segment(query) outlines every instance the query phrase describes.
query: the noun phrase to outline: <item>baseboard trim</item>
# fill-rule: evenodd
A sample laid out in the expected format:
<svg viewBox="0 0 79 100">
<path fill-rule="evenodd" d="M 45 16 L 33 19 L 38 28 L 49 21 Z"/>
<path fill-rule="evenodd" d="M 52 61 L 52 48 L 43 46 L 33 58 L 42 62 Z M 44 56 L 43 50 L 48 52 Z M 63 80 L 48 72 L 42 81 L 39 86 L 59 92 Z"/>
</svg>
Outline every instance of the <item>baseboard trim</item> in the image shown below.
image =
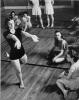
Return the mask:
<svg viewBox="0 0 79 100">
<path fill-rule="evenodd" d="M 3 7 L 1 8 L 6 10 L 7 9 L 32 9 L 32 7 L 30 6 L 4 6 L 6 7 Z M 55 9 L 59 8 L 57 9 L 61 8 L 59 9 L 64 8 L 72 8 L 74 6 L 54 6 Z M 46 7 L 43 6 L 39 6 L 43 9 Z"/>
</svg>

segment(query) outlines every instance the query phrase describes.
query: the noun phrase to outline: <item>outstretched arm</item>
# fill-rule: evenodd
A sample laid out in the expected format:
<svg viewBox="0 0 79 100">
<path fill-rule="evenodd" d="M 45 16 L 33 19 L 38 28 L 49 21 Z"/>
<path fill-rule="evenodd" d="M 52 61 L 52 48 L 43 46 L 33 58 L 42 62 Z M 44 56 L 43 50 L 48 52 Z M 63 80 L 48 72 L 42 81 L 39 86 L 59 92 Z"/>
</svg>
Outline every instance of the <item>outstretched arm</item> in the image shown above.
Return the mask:
<svg viewBox="0 0 79 100">
<path fill-rule="evenodd" d="M 32 38 L 34 42 L 38 42 L 39 40 L 39 38 L 35 35 L 33 35 L 27 32 L 23 31 L 22 30 L 22 34 L 23 34 L 27 37 L 28 37 Z"/>
</svg>

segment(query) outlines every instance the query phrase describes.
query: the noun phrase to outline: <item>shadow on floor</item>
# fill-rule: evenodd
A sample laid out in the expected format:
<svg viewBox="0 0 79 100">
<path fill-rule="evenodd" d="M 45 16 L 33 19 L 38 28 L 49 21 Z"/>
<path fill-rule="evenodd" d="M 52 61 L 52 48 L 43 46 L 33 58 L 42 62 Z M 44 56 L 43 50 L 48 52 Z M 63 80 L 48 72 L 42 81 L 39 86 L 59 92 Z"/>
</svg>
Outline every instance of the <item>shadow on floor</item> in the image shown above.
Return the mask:
<svg viewBox="0 0 79 100">
<path fill-rule="evenodd" d="M 58 88 L 56 84 L 52 84 L 54 85 L 50 85 L 44 86 L 41 90 L 41 92 L 49 93 L 56 92 L 59 94 L 61 93 L 60 89 Z"/>
<path fill-rule="evenodd" d="M 41 90 L 41 92 L 51 94 L 49 93 L 54 93 L 58 96 L 59 96 L 60 99 L 58 100 L 65 100 L 63 95 L 61 91 L 57 86 L 56 84 L 52 84 L 54 85 L 50 85 L 44 86 Z"/>
<path fill-rule="evenodd" d="M 18 83 L 7 83 L 4 81 L 2 81 L 1 84 L 1 90 L 5 90 L 11 86 L 13 85 L 14 87 L 14 85 L 19 86 L 20 86 L 20 85 L 19 81 Z"/>
<path fill-rule="evenodd" d="M 39 58 L 46 59 L 47 57 L 47 53 L 45 52 L 32 52 L 29 56 L 33 57 L 33 56 L 37 55 Z"/>
</svg>

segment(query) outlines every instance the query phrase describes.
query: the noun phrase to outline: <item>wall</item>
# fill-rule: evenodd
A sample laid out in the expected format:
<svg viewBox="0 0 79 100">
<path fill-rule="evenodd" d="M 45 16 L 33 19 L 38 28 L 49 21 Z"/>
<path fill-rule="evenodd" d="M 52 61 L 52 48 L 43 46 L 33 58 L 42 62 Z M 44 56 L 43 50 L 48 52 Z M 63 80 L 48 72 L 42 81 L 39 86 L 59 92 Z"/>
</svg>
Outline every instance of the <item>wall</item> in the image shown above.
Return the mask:
<svg viewBox="0 0 79 100">
<path fill-rule="evenodd" d="M 28 1 L 29 0 L 2 0 L 0 1 L 4 2 L 4 6 L 26 6 Z"/>
<path fill-rule="evenodd" d="M 31 0 L 1 0 L 2 2 L 3 4 L 4 2 L 4 6 L 27 6 L 30 1 Z M 68 5 L 66 6 L 70 5 L 72 0 L 54 0 L 55 2 L 54 6 L 55 5 L 57 5 L 58 6 L 59 5 L 64 5 L 64 6 Z M 41 5 L 44 5 L 44 0 L 39 0 Z"/>
<path fill-rule="evenodd" d="M 77 0 L 75 0 L 74 3 L 74 14 L 77 16 L 79 16 L 79 1 Z"/>
</svg>

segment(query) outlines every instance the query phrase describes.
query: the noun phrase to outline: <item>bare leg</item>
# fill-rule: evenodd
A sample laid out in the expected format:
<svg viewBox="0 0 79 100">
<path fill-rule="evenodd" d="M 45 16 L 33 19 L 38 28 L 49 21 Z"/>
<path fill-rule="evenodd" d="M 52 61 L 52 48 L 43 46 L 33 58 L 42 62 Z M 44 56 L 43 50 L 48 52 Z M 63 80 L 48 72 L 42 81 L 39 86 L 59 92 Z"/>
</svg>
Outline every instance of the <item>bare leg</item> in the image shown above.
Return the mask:
<svg viewBox="0 0 79 100">
<path fill-rule="evenodd" d="M 25 53 L 24 56 L 21 58 L 19 59 L 23 62 L 22 63 L 26 64 L 27 62 L 27 55 Z"/>
<path fill-rule="evenodd" d="M 39 17 L 40 23 L 42 28 L 44 29 L 42 17 L 41 19 L 41 15 L 39 15 Z"/>
<path fill-rule="evenodd" d="M 37 15 L 35 15 L 36 20 L 37 22 Z"/>
<path fill-rule="evenodd" d="M 49 15 L 47 15 L 47 25 L 48 23 L 47 27 L 49 27 L 50 26 L 50 22 Z"/>
<path fill-rule="evenodd" d="M 64 95 L 64 99 L 65 98 L 67 97 L 68 89 L 67 91 L 64 87 L 63 81 L 62 83 L 63 80 L 62 79 L 58 79 L 56 83 L 59 88 L 60 88 Z"/>
<path fill-rule="evenodd" d="M 38 17 L 39 16 L 35 15 L 34 14 L 35 22 L 36 27 L 39 27 L 38 22 Z"/>
<path fill-rule="evenodd" d="M 20 88 L 24 88 L 24 84 L 22 78 L 21 66 L 20 65 L 19 59 L 15 60 L 13 60 L 11 61 L 14 66 L 16 73 L 18 80 L 19 78 L 20 84 Z"/>
<path fill-rule="evenodd" d="M 52 20 L 51 29 L 54 25 L 54 18 L 52 13 L 51 18 Z"/>
</svg>

